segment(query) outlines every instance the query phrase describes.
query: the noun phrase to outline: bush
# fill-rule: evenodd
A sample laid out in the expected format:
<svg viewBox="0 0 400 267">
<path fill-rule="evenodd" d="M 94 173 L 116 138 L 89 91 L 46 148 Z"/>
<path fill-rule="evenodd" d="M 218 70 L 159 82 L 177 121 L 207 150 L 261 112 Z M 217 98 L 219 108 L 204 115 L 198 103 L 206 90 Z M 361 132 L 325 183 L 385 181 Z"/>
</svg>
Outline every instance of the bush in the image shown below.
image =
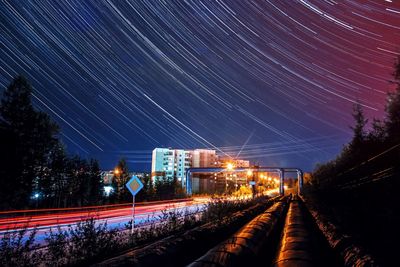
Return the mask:
<svg viewBox="0 0 400 267">
<path fill-rule="evenodd" d="M 230 214 L 235 212 L 249 207 L 257 203 L 262 200 L 267 198 L 263 196 L 254 199 L 230 200 L 222 199 L 218 198 L 214 199 L 206 205 L 206 208 L 202 215 L 202 221 L 206 222 L 210 222 L 214 221 L 218 223 L 222 223 L 223 219 Z"/>
<path fill-rule="evenodd" d="M 108 229 L 107 222 L 96 224 L 96 219 L 92 217 L 84 221 L 77 223 L 75 227 L 69 226 L 67 230 L 63 231 L 59 226 L 56 233 L 52 229 L 45 239 L 48 245 L 45 257 L 48 265 L 55 265 L 59 266 L 68 265 L 79 265 L 103 258 L 117 251 L 121 246 L 120 238 L 121 234 L 115 229 Z"/>
<path fill-rule="evenodd" d="M 59 227 L 46 234 L 47 247 L 40 249 L 38 245 L 34 243 L 36 234 L 36 229 L 28 233 L 26 228 L 18 232 L 5 233 L 0 242 L 0 266 L 68 266 L 87 265 L 109 257 L 119 251 L 133 248 L 139 245 L 147 244 L 173 234 L 179 234 L 200 224 L 215 221 L 219 224 L 225 218 L 232 213 L 255 204 L 265 197 L 255 199 L 231 201 L 216 199 L 206 205 L 206 209 L 200 214 L 200 209 L 192 210 L 187 209 L 179 210 L 175 209 L 163 210 L 156 220 L 154 214 L 138 225 L 131 234 L 131 221 L 125 225 L 126 231 L 118 231 L 118 229 L 108 229 L 107 223 L 98 223 L 93 217 L 69 227 L 65 230 Z"/>
<path fill-rule="evenodd" d="M 57 232 L 54 232 L 51 228 L 45 239 L 48 245 L 47 248 L 46 261 L 52 263 L 57 266 L 61 266 L 66 264 L 67 263 L 68 253 L 67 254 L 68 239 L 69 235 L 67 231 L 62 231 L 61 227 L 59 225 L 57 228 Z"/>
<path fill-rule="evenodd" d="M 35 238 L 37 231 L 36 229 L 32 230 L 27 236 L 27 228 L 25 228 L 17 232 L 13 231 L 9 231 L 5 233 L 1 239 L 0 244 L 0 266 L 10 267 L 19 266 L 37 266 L 41 261 L 41 253 L 37 250 L 39 246 L 35 242 Z"/>
<path fill-rule="evenodd" d="M 129 242 L 128 246 L 133 247 L 144 243 L 148 243 L 152 241 L 157 240 L 172 234 L 192 228 L 201 223 L 200 218 L 197 214 L 199 213 L 199 208 L 192 212 L 190 210 L 186 209 L 182 211 L 177 210 L 162 210 L 161 213 L 156 220 L 152 219 L 155 217 L 154 212 L 152 216 L 148 216 L 146 220 L 138 225 L 134 232 L 129 234 Z M 130 220 L 125 226 L 127 230 L 131 230 L 132 220 Z"/>
</svg>

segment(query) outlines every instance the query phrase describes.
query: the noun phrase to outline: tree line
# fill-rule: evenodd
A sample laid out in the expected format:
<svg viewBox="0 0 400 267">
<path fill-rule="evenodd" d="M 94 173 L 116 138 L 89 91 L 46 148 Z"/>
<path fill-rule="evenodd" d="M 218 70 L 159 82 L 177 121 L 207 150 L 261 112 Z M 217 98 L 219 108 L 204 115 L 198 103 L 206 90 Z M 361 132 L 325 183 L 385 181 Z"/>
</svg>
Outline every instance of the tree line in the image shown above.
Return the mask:
<svg viewBox="0 0 400 267">
<path fill-rule="evenodd" d="M 140 177 L 143 184 L 143 188 L 135 197 L 135 201 L 143 201 L 164 200 L 169 199 L 182 198 L 186 197 L 186 194 L 180 183 L 178 182 L 176 178 L 172 179 L 172 180 L 165 177 L 158 177 L 152 182 L 151 176 L 146 174 L 142 177 Z M 116 167 L 115 167 L 111 185 L 114 191 L 110 197 L 108 201 L 114 203 L 120 203 L 132 201 L 132 195 L 127 189 L 125 185 L 131 178 L 131 176 L 127 164 L 126 160 L 123 158 L 119 160 L 119 161 Z"/>
<path fill-rule="evenodd" d="M 318 164 L 315 169 L 312 176 L 312 182 L 315 186 L 326 189 L 341 185 L 350 183 L 363 177 L 370 177 L 379 171 L 391 169 L 390 175 L 398 175 L 400 167 L 400 57 L 399 55 L 394 66 L 393 79 L 395 86 L 395 91 L 388 93 L 384 117 L 381 119 L 374 118 L 370 125 L 365 117 L 361 104 L 355 104 L 352 113 L 355 123 L 352 128 L 353 132 L 353 138 L 348 144 L 344 146 L 341 152 L 335 159 L 323 164 Z"/>
<path fill-rule="evenodd" d="M 122 158 L 117 165 L 118 173 L 114 173 L 112 180 L 114 191 L 108 198 L 104 193 L 104 182 L 101 176 L 101 170 L 97 159 L 86 159 L 76 155 L 68 155 L 65 147 L 60 138 L 60 128 L 47 113 L 35 109 L 32 103 L 32 87 L 24 76 L 17 76 L 4 91 L 0 105 L 0 210 L 6 210 L 28 208 L 38 208 L 71 207 L 126 202 L 131 201 L 131 196 L 125 185 L 130 178 L 126 160 Z M 169 181 L 161 179 L 153 183 L 148 175 L 142 178 L 145 187 L 138 195 L 138 200 L 168 199 L 183 195 L 176 181 Z"/>
</svg>

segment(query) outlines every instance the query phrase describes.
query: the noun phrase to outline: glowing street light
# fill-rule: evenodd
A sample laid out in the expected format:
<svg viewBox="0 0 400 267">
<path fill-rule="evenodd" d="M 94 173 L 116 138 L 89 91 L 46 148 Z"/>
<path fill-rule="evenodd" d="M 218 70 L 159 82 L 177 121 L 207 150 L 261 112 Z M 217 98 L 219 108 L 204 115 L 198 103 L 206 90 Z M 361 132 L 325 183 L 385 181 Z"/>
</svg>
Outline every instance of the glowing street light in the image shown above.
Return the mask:
<svg viewBox="0 0 400 267">
<path fill-rule="evenodd" d="M 227 169 L 229 170 L 233 170 L 234 168 L 234 167 L 233 163 L 227 163 Z"/>
<path fill-rule="evenodd" d="M 247 176 L 249 176 L 249 177 L 253 175 L 253 171 L 249 169 L 247 172 Z"/>
<path fill-rule="evenodd" d="M 114 189 L 112 186 L 104 186 L 104 195 L 108 197 L 113 193 Z"/>
<path fill-rule="evenodd" d="M 115 168 L 114 171 L 114 172 L 115 175 L 119 175 L 120 173 L 120 172 L 119 168 Z"/>
</svg>

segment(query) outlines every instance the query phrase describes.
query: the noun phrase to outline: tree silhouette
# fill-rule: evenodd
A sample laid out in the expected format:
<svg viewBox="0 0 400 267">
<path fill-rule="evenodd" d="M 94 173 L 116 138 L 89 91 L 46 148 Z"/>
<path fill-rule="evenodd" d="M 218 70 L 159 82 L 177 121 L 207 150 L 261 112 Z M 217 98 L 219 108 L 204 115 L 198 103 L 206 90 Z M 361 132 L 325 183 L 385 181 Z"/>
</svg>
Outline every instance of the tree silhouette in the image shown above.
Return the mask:
<svg viewBox="0 0 400 267">
<path fill-rule="evenodd" d="M 125 185 L 129 181 L 130 177 L 129 174 L 129 170 L 125 158 L 121 158 L 118 163 L 115 169 L 113 179 L 113 184 L 112 182 L 115 191 L 114 196 L 115 201 L 118 203 L 129 201 L 130 201 L 132 197 Z"/>
<path fill-rule="evenodd" d="M 391 144 L 396 144 L 400 142 L 400 57 L 399 55 L 395 66 L 395 70 L 393 74 L 396 85 L 396 89 L 395 92 L 389 93 L 388 98 L 388 102 L 386 106 L 386 113 L 387 111 L 386 121 L 387 135 Z"/>
<path fill-rule="evenodd" d="M 352 115 L 355 121 L 355 126 L 351 127 L 353 131 L 353 138 L 350 144 L 351 149 L 354 151 L 360 149 L 366 138 L 366 134 L 365 127 L 368 121 L 365 117 L 363 110 L 360 104 L 358 103 L 353 106 L 353 111 Z"/>
<path fill-rule="evenodd" d="M 53 122 L 47 114 L 34 109 L 31 100 L 32 89 L 30 85 L 24 77 L 18 75 L 6 89 L 1 100 L 0 112 L 1 134 L 1 147 L 8 150 L 4 150 L 5 154 L 1 160 L 1 168 L 0 182 L 7 187 L 2 186 L 1 199 L 2 204 L 9 204 L 10 207 L 14 208 L 26 206 L 31 195 L 34 179 L 41 176 L 45 171 L 47 158 L 51 150 L 57 143 L 58 126 Z"/>
</svg>

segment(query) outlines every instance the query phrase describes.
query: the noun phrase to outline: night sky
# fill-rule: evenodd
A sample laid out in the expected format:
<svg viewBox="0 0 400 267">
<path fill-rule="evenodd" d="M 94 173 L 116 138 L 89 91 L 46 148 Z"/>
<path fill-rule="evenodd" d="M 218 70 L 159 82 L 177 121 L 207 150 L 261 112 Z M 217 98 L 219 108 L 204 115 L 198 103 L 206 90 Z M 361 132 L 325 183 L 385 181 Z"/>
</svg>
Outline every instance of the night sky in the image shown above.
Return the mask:
<svg viewBox="0 0 400 267">
<path fill-rule="evenodd" d="M 112 169 L 122 155 L 126 157 L 131 170 L 150 170 L 151 151 L 154 147 L 195 148 L 216 148 L 219 153 L 250 160 L 265 165 L 300 167 L 311 171 L 315 164 L 333 158 L 351 138 L 351 109 L 354 102 L 359 101 L 369 118 L 383 116 L 387 92 L 395 88 L 390 82 L 396 55 L 400 53 L 400 1 L 335 1 L 331 0 L 267 1 L 226 1 L 222 0 L 198 1 L 118 1 L 23 1 L 0 1 L 0 86 L 2 92 L 16 75 L 24 74 L 34 87 L 33 100 L 37 108 L 50 114 L 62 127 L 62 138 L 69 152 L 99 159 L 103 169 Z"/>
</svg>

